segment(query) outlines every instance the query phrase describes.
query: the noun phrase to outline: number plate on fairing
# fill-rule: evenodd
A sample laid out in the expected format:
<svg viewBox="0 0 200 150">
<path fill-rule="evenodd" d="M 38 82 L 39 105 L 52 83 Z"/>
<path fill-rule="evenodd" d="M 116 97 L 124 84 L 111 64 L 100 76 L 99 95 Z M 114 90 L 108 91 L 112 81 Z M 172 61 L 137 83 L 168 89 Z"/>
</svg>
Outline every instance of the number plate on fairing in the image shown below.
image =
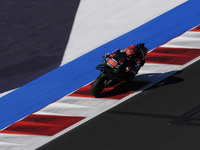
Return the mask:
<svg viewBox="0 0 200 150">
<path fill-rule="evenodd" d="M 116 67 L 117 65 L 117 61 L 114 59 L 112 58 L 108 60 L 107 64 L 112 67 Z"/>
</svg>

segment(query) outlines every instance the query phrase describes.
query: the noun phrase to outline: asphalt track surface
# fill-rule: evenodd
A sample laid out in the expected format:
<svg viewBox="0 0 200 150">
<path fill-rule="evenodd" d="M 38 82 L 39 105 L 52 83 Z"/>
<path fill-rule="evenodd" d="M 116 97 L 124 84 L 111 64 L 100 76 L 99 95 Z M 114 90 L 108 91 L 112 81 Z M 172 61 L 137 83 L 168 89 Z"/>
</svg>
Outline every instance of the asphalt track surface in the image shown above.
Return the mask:
<svg viewBox="0 0 200 150">
<path fill-rule="evenodd" d="M 133 97 L 128 100 L 104 113 L 56 139 L 49 143 L 39 148 L 38 150 L 52 150 L 56 149 L 63 150 L 114 150 L 175 150 L 179 149 L 184 150 L 199 150 L 200 144 L 200 92 L 199 88 L 200 82 L 199 78 L 200 76 L 200 61 L 197 62 L 160 82 L 152 87 Z"/>
</svg>

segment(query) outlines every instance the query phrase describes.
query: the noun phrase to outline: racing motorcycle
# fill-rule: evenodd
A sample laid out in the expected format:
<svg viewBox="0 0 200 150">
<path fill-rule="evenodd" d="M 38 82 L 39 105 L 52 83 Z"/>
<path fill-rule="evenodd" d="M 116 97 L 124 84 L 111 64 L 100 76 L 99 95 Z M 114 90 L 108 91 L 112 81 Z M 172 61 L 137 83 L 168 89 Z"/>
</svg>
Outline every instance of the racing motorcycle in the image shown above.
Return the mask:
<svg viewBox="0 0 200 150">
<path fill-rule="evenodd" d="M 125 72 L 123 71 L 124 65 L 125 67 L 128 62 L 128 60 L 125 55 L 119 54 L 121 53 L 115 53 L 117 54 L 112 54 L 104 59 L 102 62 L 102 64 L 99 64 L 96 68 L 96 69 L 101 71 L 100 75 L 97 78 L 93 84 L 90 90 L 90 93 L 92 96 L 99 97 L 100 93 L 104 90 L 103 89 L 110 87 L 127 79 L 129 75 Z"/>
<path fill-rule="evenodd" d="M 105 58 L 102 62 L 102 64 L 99 64 L 96 68 L 96 69 L 101 71 L 100 75 L 97 78 L 93 84 L 90 90 L 90 93 L 92 96 L 99 97 L 101 92 L 106 88 L 113 86 L 116 84 L 134 77 L 133 75 L 125 71 L 125 67 L 126 67 L 129 61 L 125 54 L 120 53 L 119 50 L 115 53 L 113 53 L 106 57 L 103 58 Z M 138 48 L 143 52 L 144 56 L 146 56 L 148 50 L 145 46 L 144 48 L 144 43 L 140 43 L 142 44 L 138 44 L 137 47 Z"/>
</svg>

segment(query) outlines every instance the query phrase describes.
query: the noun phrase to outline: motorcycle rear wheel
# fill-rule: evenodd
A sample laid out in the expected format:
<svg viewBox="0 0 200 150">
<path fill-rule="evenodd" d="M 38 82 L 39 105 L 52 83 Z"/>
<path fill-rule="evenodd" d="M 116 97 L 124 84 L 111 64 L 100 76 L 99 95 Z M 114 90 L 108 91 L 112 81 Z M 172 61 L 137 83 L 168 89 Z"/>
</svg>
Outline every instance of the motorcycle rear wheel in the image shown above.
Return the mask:
<svg viewBox="0 0 200 150">
<path fill-rule="evenodd" d="M 93 84 L 90 90 L 90 93 L 92 96 L 99 97 L 99 95 L 105 87 L 105 85 L 104 84 L 106 79 L 104 78 L 106 77 L 101 77 L 101 74 L 100 77 L 99 75 Z"/>
</svg>

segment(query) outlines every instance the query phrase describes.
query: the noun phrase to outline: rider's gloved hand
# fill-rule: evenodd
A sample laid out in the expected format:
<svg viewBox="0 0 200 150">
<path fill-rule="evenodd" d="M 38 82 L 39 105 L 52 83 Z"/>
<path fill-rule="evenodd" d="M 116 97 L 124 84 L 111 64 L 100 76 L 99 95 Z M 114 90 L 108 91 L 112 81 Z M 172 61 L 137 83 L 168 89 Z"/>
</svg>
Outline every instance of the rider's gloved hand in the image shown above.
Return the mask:
<svg viewBox="0 0 200 150">
<path fill-rule="evenodd" d="M 107 57 L 111 54 L 107 53 L 103 56 Z"/>
</svg>

